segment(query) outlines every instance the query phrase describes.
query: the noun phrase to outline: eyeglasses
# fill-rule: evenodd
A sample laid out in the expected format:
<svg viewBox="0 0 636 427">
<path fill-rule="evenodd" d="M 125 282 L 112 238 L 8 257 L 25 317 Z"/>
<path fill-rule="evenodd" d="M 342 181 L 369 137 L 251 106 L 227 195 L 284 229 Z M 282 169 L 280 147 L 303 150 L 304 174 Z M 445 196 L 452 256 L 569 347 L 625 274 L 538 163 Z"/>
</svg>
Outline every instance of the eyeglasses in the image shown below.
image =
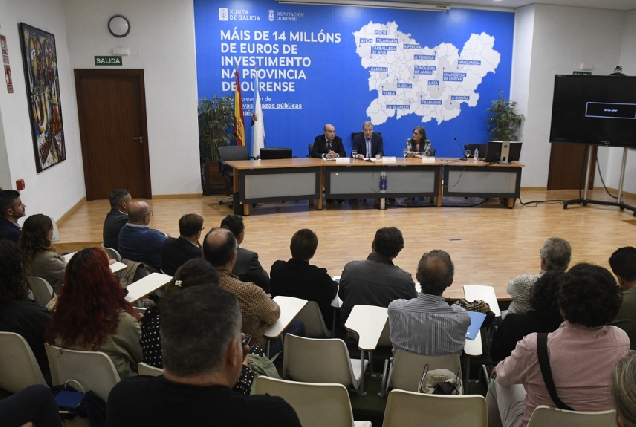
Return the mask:
<svg viewBox="0 0 636 427">
<path fill-rule="evenodd" d="M 153 216 L 153 211 L 149 211 L 148 215 L 147 213 L 146 216 Z"/>
</svg>

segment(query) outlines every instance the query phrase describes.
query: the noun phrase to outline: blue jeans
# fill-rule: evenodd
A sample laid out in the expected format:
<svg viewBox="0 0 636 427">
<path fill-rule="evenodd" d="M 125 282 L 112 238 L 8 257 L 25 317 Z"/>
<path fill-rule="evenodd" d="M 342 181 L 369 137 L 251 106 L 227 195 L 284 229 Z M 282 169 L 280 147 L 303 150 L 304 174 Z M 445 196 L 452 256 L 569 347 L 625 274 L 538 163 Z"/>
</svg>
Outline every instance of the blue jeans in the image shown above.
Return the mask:
<svg viewBox="0 0 636 427">
<path fill-rule="evenodd" d="M 304 323 L 298 319 L 294 319 L 289 325 L 283 332 L 281 335 L 284 335 L 290 333 L 294 335 L 302 337 L 306 336 L 306 329 Z M 269 352 L 268 357 L 272 358 L 271 357 L 279 353 L 283 350 L 283 343 L 282 337 L 270 341 L 269 348 Z"/>
</svg>

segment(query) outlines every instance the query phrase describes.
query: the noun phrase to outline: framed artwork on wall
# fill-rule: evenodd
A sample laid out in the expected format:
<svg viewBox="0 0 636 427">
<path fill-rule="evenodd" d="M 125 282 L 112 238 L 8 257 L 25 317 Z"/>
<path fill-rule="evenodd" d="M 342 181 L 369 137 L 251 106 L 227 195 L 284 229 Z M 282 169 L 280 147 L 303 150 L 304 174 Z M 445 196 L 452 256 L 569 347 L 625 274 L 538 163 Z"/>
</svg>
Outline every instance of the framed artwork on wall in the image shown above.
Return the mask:
<svg viewBox="0 0 636 427">
<path fill-rule="evenodd" d="M 34 156 L 38 173 L 66 159 L 66 150 L 63 129 L 62 111 L 60 99 L 60 89 L 58 76 L 56 48 L 54 35 L 24 23 L 20 23 L 19 28 L 25 75 L 28 106 L 34 149 Z"/>
</svg>

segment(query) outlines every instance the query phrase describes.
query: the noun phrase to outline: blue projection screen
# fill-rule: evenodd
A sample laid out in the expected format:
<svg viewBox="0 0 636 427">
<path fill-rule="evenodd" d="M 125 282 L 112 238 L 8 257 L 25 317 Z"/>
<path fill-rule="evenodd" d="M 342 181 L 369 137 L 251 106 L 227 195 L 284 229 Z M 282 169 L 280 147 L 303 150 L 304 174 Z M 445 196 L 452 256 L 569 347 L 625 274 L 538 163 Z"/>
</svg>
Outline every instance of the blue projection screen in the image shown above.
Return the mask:
<svg viewBox="0 0 636 427">
<path fill-rule="evenodd" d="M 454 138 L 462 144 L 487 143 L 486 107 L 502 93 L 509 97 L 514 19 L 514 13 L 456 8 L 446 12 L 435 12 L 337 6 L 286 5 L 271 1 L 230 1 L 194 0 L 197 72 L 199 98 L 233 95 L 235 85 L 234 70 L 238 68 L 242 87 L 247 139 L 251 148 L 250 116 L 254 107 L 254 76 L 258 73 L 264 120 L 266 147 L 291 147 L 295 157 L 307 156 L 307 144 L 312 143 L 327 122 L 334 125 L 349 155 L 351 147 L 351 133 L 360 131 L 365 120 L 373 121 L 375 131 L 383 134 L 385 155 L 400 155 L 415 126 L 423 125 L 439 157 L 456 157 L 464 155 Z"/>
</svg>

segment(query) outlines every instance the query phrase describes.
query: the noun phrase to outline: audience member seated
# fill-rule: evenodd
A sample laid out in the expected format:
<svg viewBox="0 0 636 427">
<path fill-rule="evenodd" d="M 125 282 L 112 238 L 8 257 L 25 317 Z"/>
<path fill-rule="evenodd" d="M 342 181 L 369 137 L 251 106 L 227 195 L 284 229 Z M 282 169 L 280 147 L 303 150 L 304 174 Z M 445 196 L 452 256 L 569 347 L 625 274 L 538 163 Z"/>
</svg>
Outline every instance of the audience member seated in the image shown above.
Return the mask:
<svg viewBox="0 0 636 427">
<path fill-rule="evenodd" d="M 239 246 L 236 263 L 232 271 L 232 273 L 244 282 L 251 282 L 262 288 L 266 293 L 270 293 L 270 279 L 267 273 L 262 267 L 259 261 L 257 253 L 248 250 Z M 221 221 L 221 227 L 229 229 L 234 235 L 239 245 L 241 244 L 245 236 L 245 227 L 241 216 L 233 215 L 228 215 Z"/>
<path fill-rule="evenodd" d="M 607 325 L 616 315 L 620 307 L 621 297 L 614 277 L 605 268 L 585 263 L 581 263 L 573 267 L 564 275 L 558 295 L 558 302 L 564 321 L 556 331 L 547 335 L 547 352 L 557 398 L 573 410 L 591 412 L 613 409 L 613 404 L 610 393 L 610 382 L 612 371 L 619 360 L 629 354 L 629 338 L 621 328 Z M 532 332 L 519 342 L 511 355 L 497 365 L 492 371 L 496 380 L 491 382 L 487 396 L 489 425 L 518 426 L 525 427 L 536 407 L 540 405 L 556 406 L 547 389 L 538 360 L 537 351 L 538 335 Z"/>
<path fill-rule="evenodd" d="M 175 293 L 167 300 L 162 311 L 161 332 L 164 375 L 155 377 L 143 376 L 125 379 L 114 387 L 109 396 L 107 411 L 107 426 L 113 427 L 214 426 L 301 426 L 298 418 L 291 406 L 279 397 L 268 396 L 241 396 L 231 391 L 240 375 L 247 347 L 242 346 L 241 322 L 242 318 L 237 301 L 232 294 L 216 286 L 193 286 Z"/>
<path fill-rule="evenodd" d="M 464 309 L 455 304 L 449 305 L 441 294 L 453 283 L 454 267 L 449 254 L 441 250 L 434 250 L 429 253 L 425 253 L 419 263 L 416 278 L 420 282 L 422 291 L 416 298 L 409 300 L 400 299 L 392 301 L 388 306 L 388 312 L 390 327 L 390 338 L 395 350 L 400 349 L 417 354 L 432 356 L 440 356 L 455 353 L 461 353 L 464 347 L 466 333 L 471 322 L 470 317 Z"/>
<path fill-rule="evenodd" d="M 630 339 L 630 346 L 632 350 L 636 350 L 636 248 L 632 247 L 624 247 L 615 251 L 609 259 L 609 264 L 614 274 L 618 278 L 618 283 L 622 292 L 622 300 L 621 307 L 617 315 L 611 324 L 619 327 L 627 333 Z"/>
<path fill-rule="evenodd" d="M 377 230 L 372 245 L 372 251 L 366 260 L 349 262 L 345 266 L 340 280 L 339 296 L 344 301 L 341 309 L 342 321 L 345 322 L 354 305 L 373 305 L 383 307 L 388 307 L 389 303 L 397 299 L 411 299 L 417 296 L 415 285 L 410 274 L 393 264 L 393 260 L 405 246 L 401 231 L 394 227 L 385 227 Z"/>
<path fill-rule="evenodd" d="M 65 275 L 66 265 L 64 258 L 59 255 L 52 246 L 53 230 L 53 223 L 50 217 L 42 214 L 38 214 L 28 217 L 24 223 L 20 239 L 20 249 L 22 262 L 28 276 L 37 276 L 47 280 L 57 295 L 63 283 Z"/>
<path fill-rule="evenodd" d="M 179 238 L 168 237 L 164 242 L 161 253 L 161 262 L 162 270 L 167 274 L 173 276 L 178 268 L 188 260 L 196 258 L 201 258 L 202 252 L 199 242 L 202 230 L 204 229 L 203 225 L 204 219 L 200 215 L 192 213 L 182 216 L 179 221 Z"/>
<path fill-rule="evenodd" d="M 507 315 L 495 333 L 490 352 L 493 362 L 498 362 L 509 356 L 521 340 L 527 335 L 534 332 L 541 333 L 547 333 L 555 331 L 563 321 L 557 301 L 557 295 L 564 273 L 563 271 L 549 271 L 538 279 L 532 289 L 529 302 L 532 310 L 522 314 L 516 314 L 512 313 Z"/>
<path fill-rule="evenodd" d="M 0 190 L 0 240 L 10 240 L 17 244 L 19 242 L 20 234 L 20 227 L 17 222 L 19 218 L 25 216 L 25 211 L 26 205 L 21 201 L 19 192 L 14 190 Z"/>
<path fill-rule="evenodd" d="M 119 251 L 122 257 L 132 261 L 141 262 L 157 270 L 161 270 L 161 251 L 164 243 L 167 238 L 166 234 L 149 227 L 150 220 L 153 214 L 146 202 L 142 201 L 135 201 L 130 204 L 128 223 L 121 230 L 118 237 L 119 247 Z"/>
<path fill-rule="evenodd" d="M 46 334 L 47 342 L 69 349 L 99 351 L 106 353 L 113 362 L 120 378 L 136 375 L 138 362 L 142 361 L 142 353 L 139 341 L 140 335 L 140 327 L 130 303 L 125 300 L 123 290 L 109 269 L 109 261 L 105 251 L 99 248 L 88 248 L 77 252 L 70 260 L 64 284 L 58 297 L 57 304 Z"/>
<path fill-rule="evenodd" d="M 219 272 L 219 286 L 233 294 L 238 301 L 242 315 L 242 332 L 251 335 L 251 344 L 264 347 L 266 343 L 264 332 L 268 326 L 276 322 L 280 316 L 280 307 L 268 297 L 262 289 L 253 283 L 241 281 L 232 271 L 237 258 L 237 240 L 232 232 L 224 228 L 212 228 L 205 238 L 203 245 L 204 258 Z"/>
<path fill-rule="evenodd" d="M 118 238 L 121 228 L 125 226 L 128 221 L 128 211 L 133 198 L 127 189 L 115 189 L 110 193 L 109 200 L 111 209 L 106 216 L 103 228 L 103 239 L 104 247 L 111 248 L 118 250 Z"/>
<path fill-rule="evenodd" d="M 177 270 L 174 278 L 167 285 L 158 304 L 150 307 L 146 310 L 141 321 L 141 336 L 140 340 L 143 356 L 143 362 L 155 367 L 163 369 L 161 353 L 160 319 L 160 313 L 169 297 L 180 290 L 199 285 L 208 286 L 218 286 L 219 275 L 209 262 L 197 257 L 186 262 Z M 232 390 L 243 395 L 249 395 L 255 376 L 254 372 L 248 365 L 243 364 L 241 376 Z M 261 347 L 250 347 L 250 354 L 265 355 Z"/>
<path fill-rule="evenodd" d="M 270 284 L 272 296 L 289 296 L 317 302 L 327 327 L 331 330 L 334 311 L 331 304 L 337 293 L 338 286 L 329 275 L 326 269 L 318 267 L 309 263 L 313 257 L 318 246 L 318 237 L 311 229 L 300 229 L 291 238 L 290 250 L 292 258 L 288 261 L 278 260 L 271 266 L 271 277 Z"/>
<path fill-rule="evenodd" d="M 618 362 L 617 366 L 613 369 L 611 387 L 613 400 L 615 404 L 617 423 L 617 427 L 632 427 L 636 426 L 636 353 L 631 352 L 630 355 Z"/>
<path fill-rule="evenodd" d="M 46 385 L 36 384 L 38 385 L 32 385 L 9 397 L 0 400 L 0 419 L 3 427 L 62 427 L 62 423 L 59 412 L 59 408 L 51 391 Z"/>
<path fill-rule="evenodd" d="M 540 250 L 540 273 L 536 275 L 523 274 L 510 280 L 507 287 L 507 292 L 513 299 L 508 309 L 508 313 L 521 314 L 530 310 L 531 308 L 529 300 L 532 288 L 536 282 L 546 271 L 555 270 L 564 271 L 568 268 L 571 258 L 572 250 L 570 245 L 566 240 L 556 237 L 551 237 L 546 240 L 543 246 Z"/>
<path fill-rule="evenodd" d="M 19 333 L 27 341 L 39 365 L 43 375 L 49 383 L 51 379 L 48 361 L 44 345 L 45 340 L 44 335 L 49 323 L 50 315 L 48 310 L 27 298 L 28 290 L 27 280 L 20 259 L 20 253 L 18 248 L 14 243 L 7 240 L 0 240 L 0 299 L 0 331 Z"/>
</svg>

